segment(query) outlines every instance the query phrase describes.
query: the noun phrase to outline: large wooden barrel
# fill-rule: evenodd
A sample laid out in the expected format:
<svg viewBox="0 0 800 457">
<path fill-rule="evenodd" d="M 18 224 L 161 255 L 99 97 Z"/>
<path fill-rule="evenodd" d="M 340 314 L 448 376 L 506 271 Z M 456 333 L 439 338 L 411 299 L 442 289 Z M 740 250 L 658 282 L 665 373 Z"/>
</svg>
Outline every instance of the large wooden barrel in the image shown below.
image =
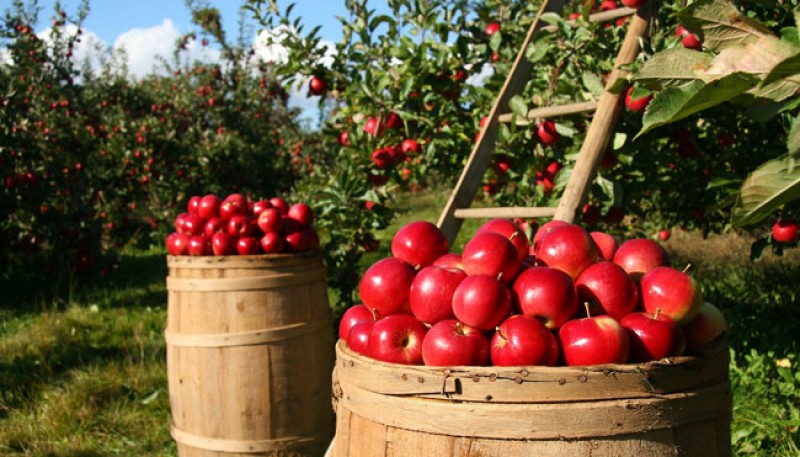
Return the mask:
<svg viewBox="0 0 800 457">
<path fill-rule="evenodd" d="M 570 457 L 671 456 L 730 457 L 731 390 L 728 375 L 728 350 L 724 343 L 706 357 L 682 357 L 636 365 L 605 365 L 593 367 L 453 367 L 445 369 L 382 363 L 356 354 L 341 341 L 337 344 L 333 386 L 337 415 L 336 437 L 331 452 L 333 457 L 389 457 L 422 456 L 452 457 L 563 456 Z"/>
<path fill-rule="evenodd" d="M 318 253 L 301 254 L 207 257 L 167 256 L 168 313 L 166 331 L 168 383 L 172 420 L 171 432 L 181 457 L 220 457 L 296 455 L 317 456 L 323 453 L 333 434 L 334 422 L 331 400 L 330 372 L 333 366 L 333 330 L 325 281 L 326 271 Z"/>
</svg>

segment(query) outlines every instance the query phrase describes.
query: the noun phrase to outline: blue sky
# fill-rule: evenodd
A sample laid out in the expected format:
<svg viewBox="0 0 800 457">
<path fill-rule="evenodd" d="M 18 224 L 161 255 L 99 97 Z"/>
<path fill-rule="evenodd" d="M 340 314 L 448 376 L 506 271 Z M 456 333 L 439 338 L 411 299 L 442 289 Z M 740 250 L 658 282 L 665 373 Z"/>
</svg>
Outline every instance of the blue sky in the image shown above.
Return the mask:
<svg viewBox="0 0 800 457">
<path fill-rule="evenodd" d="M 84 25 L 86 29 L 96 34 L 107 43 L 113 43 L 117 37 L 125 32 L 135 28 L 145 29 L 162 24 L 165 19 L 171 20 L 182 33 L 191 29 L 190 15 L 183 0 L 94 0 L 90 2 L 91 12 Z M 341 37 L 341 30 L 336 15 L 345 15 L 344 0 L 295 0 L 294 15 L 302 16 L 303 22 L 308 29 L 317 25 L 322 26 L 321 33 L 323 38 L 335 41 Z M 210 6 L 218 8 L 222 12 L 225 30 L 235 34 L 238 18 L 238 10 L 241 2 L 236 0 L 209 1 Z M 53 10 L 54 0 L 40 0 L 39 3 L 44 9 L 40 18 L 42 27 L 46 26 L 49 21 L 44 20 L 50 16 Z M 74 11 L 81 2 L 77 0 L 62 0 L 62 4 L 67 11 Z M 0 0 L 3 10 L 11 3 L 7 0 Z M 281 1 L 279 5 L 284 8 L 291 2 Z M 385 2 L 372 2 L 376 4 Z"/>
<path fill-rule="evenodd" d="M 76 49 L 76 59 L 82 55 L 91 56 L 90 43 L 97 41 L 105 48 L 125 48 L 129 73 L 136 77 L 152 72 L 158 64 L 157 56 L 170 56 L 178 36 L 196 29 L 191 23 L 190 14 L 184 0 L 90 0 L 90 16 L 83 22 L 84 36 L 82 43 L 87 49 L 84 55 L 80 49 Z M 347 11 L 342 0 L 295 0 L 296 5 L 293 11 L 293 17 L 300 16 L 307 32 L 317 25 L 321 26 L 320 35 L 323 40 L 335 42 L 341 38 L 341 26 L 336 16 L 346 16 Z M 235 39 L 238 32 L 239 10 L 242 0 L 209 0 L 208 4 L 219 9 L 222 14 L 224 28 L 230 39 Z M 291 88 L 290 105 L 301 107 L 304 111 L 304 116 L 313 123 L 318 115 L 317 98 L 307 98 L 304 90 Z M 39 0 L 39 5 L 42 9 L 36 31 L 40 35 L 46 34 L 51 22 L 55 0 Z M 196 42 L 191 44 L 188 51 L 192 57 L 213 61 L 216 57 L 214 47 L 204 48 Z M 62 0 L 61 4 L 68 13 L 73 14 L 80 4 L 80 0 Z M 12 5 L 10 0 L 0 0 L 0 14 Z M 385 0 L 373 0 L 374 8 L 387 9 Z M 280 9 L 284 9 L 292 2 L 279 0 Z M 253 28 L 253 39 L 258 31 L 256 22 L 252 22 Z M 271 51 L 266 51 L 269 61 L 275 54 Z"/>
</svg>

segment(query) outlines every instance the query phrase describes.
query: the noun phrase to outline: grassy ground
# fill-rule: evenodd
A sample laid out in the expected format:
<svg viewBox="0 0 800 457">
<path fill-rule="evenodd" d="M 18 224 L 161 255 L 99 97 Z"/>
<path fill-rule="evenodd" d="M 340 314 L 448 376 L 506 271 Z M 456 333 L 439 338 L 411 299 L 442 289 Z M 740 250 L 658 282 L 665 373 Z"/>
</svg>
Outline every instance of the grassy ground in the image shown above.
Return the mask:
<svg viewBox="0 0 800 457">
<path fill-rule="evenodd" d="M 69 457 L 88 456 L 175 456 L 177 451 L 168 433 L 169 416 L 163 332 L 166 317 L 165 264 L 163 251 L 129 253 L 109 278 L 85 289 L 73 291 L 69 300 L 54 300 L 41 293 L 54 287 L 52 278 L 42 278 L 32 284 L 0 284 L 3 291 L 38 291 L 33 293 L 4 294 L 0 301 L 0 455 Z M 695 277 L 703 284 L 708 300 L 722 308 L 729 320 L 733 355 L 731 374 L 734 395 L 733 440 L 737 455 L 798 457 L 800 414 L 800 344 L 797 337 L 797 313 L 800 278 L 800 253 L 793 249 L 781 258 L 769 256 L 755 265 L 748 260 L 749 240 L 735 235 L 702 239 L 696 234 L 677 232 L 666 245 L 678 266 L 691 261 Z M 402 209 L 394 225 L 380 235 L 384 250 L 374 255 L 383 255 L 396 228 L 414 219 L 436 221 L 447 194 L 430 192 L 403 196 L 397 205 Z M 460 240 L 474 232 L 478 222 L 468 222 L 461 231 Z"/>
</svg>

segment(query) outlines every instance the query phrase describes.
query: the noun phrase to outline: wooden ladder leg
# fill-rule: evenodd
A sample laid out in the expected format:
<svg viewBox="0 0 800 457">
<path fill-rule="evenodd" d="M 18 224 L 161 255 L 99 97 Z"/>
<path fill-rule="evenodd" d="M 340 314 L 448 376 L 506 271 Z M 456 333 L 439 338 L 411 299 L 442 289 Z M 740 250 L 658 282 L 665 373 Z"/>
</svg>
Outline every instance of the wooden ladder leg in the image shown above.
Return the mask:
<svg viewBox="0 0 800 457">
<path fill-rule="evenodd" d="M 549 12 L 560 12 L 563 8 L 565 0 L 545 0 L 529 29 L 525 39 L 506 80 L 490 112 L 486 126 L 482 130 L 478 141 L 473 148 L 455 188 L 444 209 L 437 224 L 445 234 L 451 246 L 452 245 L 464 220 L 455 217 L 455 211 L 459 208 L 469 207 L 473 198 L 490 163 L 498 131 L 498 119 L 501 110 L 507 109 L 508 103 L 512 96 L 521 93 L 529 79 L 533 66 L 525 56 L 526 51 L 531 42 L 533 37 L 543 26 L 540 20 L 542 14 Z"/>
<path fill-rule="evenodd" d="M 565 189 L 553 218 L 571 223 L 575 221 L 578 209 L 586 200 L 590 186 L 594 178 L 622 108 L 620 101 L 621 94 L 614 94 L 606 90 L 601 96 L 594 116 Z M 611 87 L 618 78 L 624 77 L 627 72 L 619 67 L 634 61 L 640 50 L 640 39 L 648 34 L 650 21 L 653 14 L 653 0 L 638 9 L 637 13 L 633 16 L 606 87 Z"/>
</svg>

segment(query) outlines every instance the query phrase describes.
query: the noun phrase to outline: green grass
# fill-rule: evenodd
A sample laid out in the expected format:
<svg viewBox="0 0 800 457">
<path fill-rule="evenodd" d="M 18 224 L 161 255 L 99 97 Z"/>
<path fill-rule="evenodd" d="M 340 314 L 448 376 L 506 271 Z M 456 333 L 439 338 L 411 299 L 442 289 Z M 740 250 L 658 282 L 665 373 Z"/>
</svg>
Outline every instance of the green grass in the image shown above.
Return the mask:
<svg viewBox="0 0 800 457">
<path fill-rule="evenodd" d="M 69 457 L 88 456 L 173 456 L 177 453 L 168 432 L 170 416 L 166 382 L 164 327 L 166 319 L 165 262 L 163 251 L 127 253 L 109 276 L 82 289 L 58 286 L 50 276 L 35 281 L 0 284 L 3 290 L 18 291 L 0 298 L 0 455 Z M 733 440 L 737 455 L 793 457 L 799 456 L 800 395 L 800 343 L 797 337 L 798 286 L 800 277 L 800 254 L 796 248 L 780 258 L 768 255 L 762 262 L 753 264 L 748 259 L 749 239 L 731 235 L 703 240 L 696 234 L 676 232 L 667 245 L 677 266 L 692 262 L 692 272 L 705 289 L 707 300 L 719 306 L 729 320 L 732 352 L 731 379 L 734 392 Z M 403 223 L 421 219 L 435 222 L 448 194 L 434 191 L 420 194 L 404 194 L 397 197 L 398 218 L 390 228 L 380 234 L 381 248 L 372 259 L 387 254 L 390 238 Z M 479 222 L 471 221 L 462 228 L 457 244 L 473 233 Z M 70 293 L 66 299 L 53 299 L 56 289 Z"/>
</svg>

